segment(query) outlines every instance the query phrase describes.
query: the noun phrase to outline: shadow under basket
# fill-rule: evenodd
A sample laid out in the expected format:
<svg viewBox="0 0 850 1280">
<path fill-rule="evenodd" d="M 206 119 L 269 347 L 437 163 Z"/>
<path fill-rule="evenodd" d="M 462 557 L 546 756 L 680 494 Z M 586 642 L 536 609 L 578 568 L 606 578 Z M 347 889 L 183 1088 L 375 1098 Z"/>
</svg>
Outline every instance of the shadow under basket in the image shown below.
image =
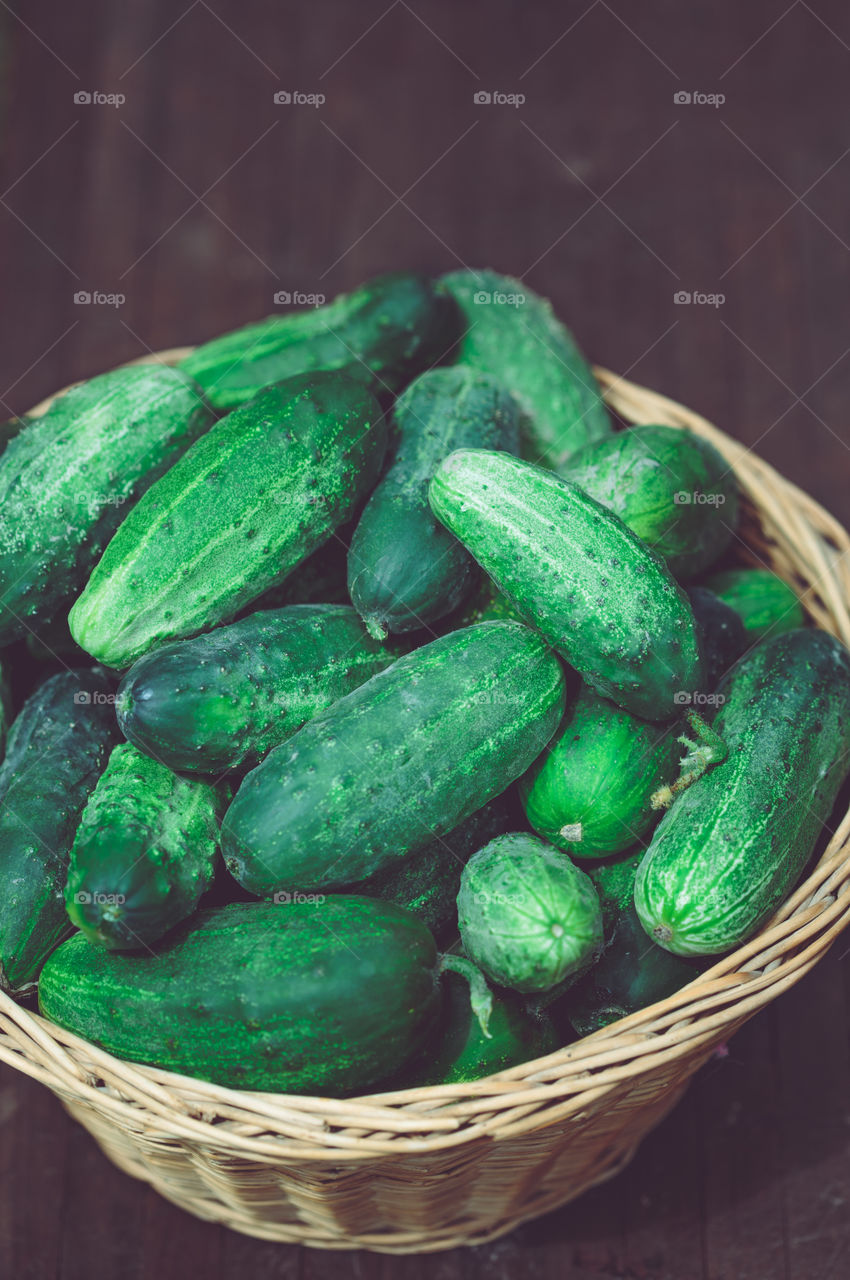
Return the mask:
<svg viewBox="0 0 850 1280">
<path fill-rule="evenodd" d="M 674 1107 L 696 1070 L 753 1014 L 806 975 L 850 919 L 850 812 L 843 815 L 816 868 L 758 935 L 672 996 L 555 1053 L 474 1083 L 435 1086 L 345 1100 L 234 1091 L 120 1060 L 19 1007 L 0 993 L 0 1059 L 48 1086 L 116 1164 L 189 1212 L 255 1237 L 316 1247 L 414 1253 L 484 1242 L 573 1199 L 623 1169 L 643 1137 Z M 767 565 L 796 588 L 813 622 L 850 645 L 850 539 L 844 529 L 815 502 L 754 455 L 686 408 L 597 368 L 607 404 L 626 422 L 666 424 L 690 430 L 712 442 L 733 466 L 745 496 L 741 532 L 742 558 Z M 173 364 L 185 350 L 150 357 Z"/>
</svg>

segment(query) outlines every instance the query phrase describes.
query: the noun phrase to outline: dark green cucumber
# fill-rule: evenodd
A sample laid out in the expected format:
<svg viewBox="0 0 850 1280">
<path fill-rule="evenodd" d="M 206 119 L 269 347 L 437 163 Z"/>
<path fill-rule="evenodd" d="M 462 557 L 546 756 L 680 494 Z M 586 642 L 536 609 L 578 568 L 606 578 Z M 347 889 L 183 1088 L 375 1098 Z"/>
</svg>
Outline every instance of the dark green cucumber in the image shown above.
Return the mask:
<svg viewBox="0 0 850 1280">
<path fill-rule="evenodd" d="M 244 778 L 222 825 L 222 848 L 230 871 L 244 887 L 263 896 L 278 890 L 324 889 L 361 881 L 448 832 L 507 788 L 529 765 L 553 734 L 564 708 L 564 682 L 560 665 L 538 636 L 519 623 L 491 622 L 446 635 L 408 654 L 314 718 Z"/>
<path fill-rule="evenodd" d="M 117 735 L 112 704 L 111 685 L 105 673 L 95 670 L 71 670 L 49 678 L 26 702 L 10 731 L 5 759 L 0 770 L 0 876 L 4 888 L 0 900 L 0 986 L 17 993 L 34 984 L 47 954 L 70 931 L 63 896 L 73 838 L 84 806 L 104 766 Z"/>
<path fill-rule="evenodd" d="M 28 423 L 9 443 L 0 457 L 0 646 L 27 632 L 34 620 L 43 621 L 70 605 L 109 539 L 134 503 L 212 423 L 212 415 L 197 386 L 179 371 L 156 364 L 124 368 L 96 377 L 59 397 L 43 416 Z"/>
<path fill-rule="evenodd" d="M 128 743 L 114 747 L 109 761 L 86 805 L 73 844 L 65 894 L 68 916 L 92 944 L 109 949 L 132 950 L 151 947 L 170 929 L 193 913 L 205 891 L 212 885 L 218 853 L 218 822 L 223 811 L 223 796 L 206 783 L 180 778 L 163 764 L 144 756 Z"/>
<path fill-rule="evenodd" d="M 450 452 L 462 447 L 503 449 L 516 454 L 519 448 L 519 410 L 513 397 L 496 379 L 463 366 L 428 371 L 410 385 L 395 404 L 393 419 L 396 450 L 392 464 L 366 505 L 355 530 L 348 557 L 348 578 L 351 600 L 375 637 L 414 630 L 440 619 L 457 606 L 475 584 L 480 571 L 467 551 L 433 516 L 428 501 L 428 485 L 437 466 Z"/>
<path fill-rule="evenodd" d="M 78 643 L 109 666 L 125 668 L 157 644 L 199 632 L 229 618 L 286 574 L 327 538 L 348 517 L 378 476 L 385 447 L 385 424 L 373 395 L 342 373 L 316 373 L 270 387 L 212 428 L 143 496 L 110 543 L 70 615 L 71 631 Z"/>
<path fill-rule="evenodd" d="M 200 345 L 180 365 L 203 387 L 211 403 L 219 410 L 230 410 L 250 399 L 265 386 L 293 376 L 338 369 L 370 385 L 377 395 L 396 392 L 406 381 L 445 356 L 457 338 L 459 321 L 426 278 L 412 273 L 394 273 L 372 279 L 348 295 L 340 295 L 328 305 L 270 317 Z"/>
<path fill-rule="evenodd" d="M 687 595 L 695 617 L 703 665 L 703 683 L 709 703 L 713 691 L 725 673 L 745 651 L 751 642 L 740 614 L 707 588 L 697 586 L 688 588 Z M 695 694 L 694 699 L 697 703 L 701 700 L 699 694 Z"/>
<path fill-rule="evenodd" d="M 528 1010 L 518 997 L 507 991 L 493 992 L 486 1035 L 471 1006 L 469 988 L 462 976 L 448 972 L 442 980 L 444 1004 L 440 1023 L 424 1053 L 403 1069 L 401 1078 L 392 1083 L 395 1089 L 472 1081 L 552 1053 L 558 1048 L 558 1040 L 550 1018 L 544 1010 L 538 1013 Z"/>
<path fill-rule="evenodd" d="M 692 578 L 717 560 L 731 542 L 738 519 L 739 491 L 733 470 L 712 444 L 691 432 L 667 426 L 638 425 L 592 444 L 572 459 L 565 475 L 607 508 L 613 511 L 650 547 L 665 560 L 672 573 L 680 580 Z"/>
<path fill-rule="evenodd" d="M 586 869 L 597 890 L 602 908 L 605 942 L 602 954 L 594 967 L 562 997 L 570 1023 L 579 1035 L 588 1035 L 619 1019 L 668 997 L 697 976 L 698 971 L 694 964 L 649 942 L 636 914 L 633 898 L 635 874 L 643 855 L 643 850 L 636 854 Z"/>
<path fill-rule="evenodd" d="M 466 328 L 457 352 L 457 362 L 499 378 L 514 396 L 522 408 L 522 457 L 560 471 L 575 453 L 589 442 L 606 437 L 613 429 L 596 378 L 568 330 L 560 323 L 549 304 L 518 280 L 487 270 L 454 272 L 441 278 L 440 287 L 451 296 L 461 313 Z"/>
<path fill-rule="evenodd" d="M 240 903 L 200 912 L 161 943 L 155 952 L 117 953 L 90 946 L 81 934 L 71 938 L 53 954 L 43 972 L 39 998 L 42 1015 L 118 1056 L 238 1089 L 338 1094 L 363 1089 L 402 1066 L 432 1034 L 439 1012 L 438 961 L 434 941 L 423 923 L 396 905 L 359 897 L 341 896 L 287 903 Z"/>
<path fill-rule="evenodd" d="M 513 833 L 497 837 L 472 857 L 463 870 L 458 898 L 458 922 L 465 953 L 492 981 L 522 993 L 546 992 L 578 977 L 595 961 L 603 945 L 602 911 L 593 883 L 565 854 L 531 834 Z"/>
<path fill-rule="evenodd" d="M 651 938 L 670 951 L 684 955 L 717 954 L 743 943 L 774 912 L 802 873 L 850 766 L 850 655 L 839 641 L 822 631 L 800 629 L 760 644 L 736 665 L 718 690 L 720 706 L 711 726 L 726 744 L 728 756 L 677 797 L 656 830 L 636 878 L 635 903 L 642 925 Z"/>
<path fill-rule="evenodd" d="M 760 568 L 737 568 L 719 572 L 706 579 L 703 585 L 714 593 L 740 616 L 750 642 L 758 641 L 768 636 L 772 637 L 803 626 L 805 622 L 805 613 L 795 591 L 772 571 Z"/>
<path fill-rule="evenodd" d="M 575 485 L 547 471 L 499 452 L 459 449 L 440 465 L 430 485 L 430 501 L 435 514 L 467 547 L 519 612 L 578 670 L 590 686 L 635 714 L 654 721 L 673 715 L 677 693 L 700 688 L 701 666 L 694 617 L 686 598 L 665 567 L 621 520 Z"/>
<path fill-rule="evenodd" d="M 313 716 L 387 666 L 398 656 L 370 638 L 352 606 L 317 604 L 258 612 L 194 638 L 165 645 L 139 659 L 123 678 L 115 707 L 122 732 L 136 747 L 174 770 L 211 775 L 238 768 L 251 768 Z"/>
<path fill-rule="evenodd" d="M 496 798 L 464 820 L 458 827 L 444 836 L 433 840 L 419 850 L 348 890 L 394 902 L 416 914 L 439 940 L 451 929 L 456 933 L 456 902 L 463 866 L 472 854 L 495 836 L 512 829 L 513 807 L 505 794 Z"/>
<path fill-rule="evenodd" d="M 561 726 L 543 753 L 520 782 L 520 793 L 529 823 L 539 835 L 577 859 L 593 859 L 619 853 L 643 838 L 660 815 L 651 807 L 651 798 L 657 789 L 676 780 L 680 751 L 675 728 L 662 727 L 637 718 L 583 684 L 574 703 L 567 711 Z"/>
</svg>

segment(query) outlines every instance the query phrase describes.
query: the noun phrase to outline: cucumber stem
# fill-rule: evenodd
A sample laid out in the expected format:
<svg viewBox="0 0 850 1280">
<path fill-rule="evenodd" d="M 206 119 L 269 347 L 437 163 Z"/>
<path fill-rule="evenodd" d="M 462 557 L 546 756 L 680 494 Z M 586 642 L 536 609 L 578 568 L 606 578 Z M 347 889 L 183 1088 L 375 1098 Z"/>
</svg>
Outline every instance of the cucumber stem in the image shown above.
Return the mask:
<svg viewBox="0 0 850 1280">
<path fill-rule="evenodd" d="M 375 640 L 381 642 L 387 638 L 388 630 L 386 624 L 377 617 L 370 616 L 363 619 L 368 633 Z"/>
<path fill-rule="evenodd" d="M 483 1034 L 487 1038 L 492 1038 L 488 1028 L 493 1005 L 492 993 L 480 969 L 467 958 L 445 953 L 440 956 L 438 973 L 449 971 L 456 973 L 465 979 L 469 986 L 470 1002 L 472 1010 L 477 1018 Z"/>
<path fill-rule="evenodd" d="M 660 787 L 651 797 L 651 808 L 656 809 L 669 807 L 675 797 L 690 786 L 711 767 L 725 759 L 728 753 L 728 748 L 723 740 L 696 711 L 688 710 L 687 719 L 698 741 L 694 741 L 686 736 L 680 735 L 677 741 L 689 749 L 680 762 L 680 775 L 673 784 Z"/>
</svg>

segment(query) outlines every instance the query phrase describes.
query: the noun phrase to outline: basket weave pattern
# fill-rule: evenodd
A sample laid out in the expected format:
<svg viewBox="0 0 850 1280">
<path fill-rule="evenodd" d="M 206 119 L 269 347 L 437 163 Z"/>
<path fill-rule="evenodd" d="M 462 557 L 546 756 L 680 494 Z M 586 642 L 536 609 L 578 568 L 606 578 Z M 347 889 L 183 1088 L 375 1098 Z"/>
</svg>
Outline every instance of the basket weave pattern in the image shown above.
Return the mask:
<svg viewBox="0 0 850 1280">
<path fill-rule="evenodd" d="M 329 1248 L 365 1248 L 388 1253 L 422 1252 L 485 1241 L 569 1200 L 621 1170 L 642 1138 L 673 1108 L 693 1074 L 744 1021 L 806 974 L 850 920 L 850 811 L 842 817 L 816 869 L 757 936 L 669 998 L 549 1056 L 474 1083 L 430 1087 L 344 1100 L 239 1092 L 120 1060 L 21 1008 L 0 992 L 0 1059 L 48 1086 L 123 1171 L 146 1181 L 187 1211 L 257 1237 Z M 597 368 L 607 402 L 625 421 L 686 427 L 714 443 L 734 467 L 745 496 L 741 536 L 747 559 L 767 564 L 796 587 L 814 623 L 850 643 L 850 537 L 817 503 L 759 459 L 689 410 Z M 154 356 L 172 364 L 183 350 Z"/>
</svg>

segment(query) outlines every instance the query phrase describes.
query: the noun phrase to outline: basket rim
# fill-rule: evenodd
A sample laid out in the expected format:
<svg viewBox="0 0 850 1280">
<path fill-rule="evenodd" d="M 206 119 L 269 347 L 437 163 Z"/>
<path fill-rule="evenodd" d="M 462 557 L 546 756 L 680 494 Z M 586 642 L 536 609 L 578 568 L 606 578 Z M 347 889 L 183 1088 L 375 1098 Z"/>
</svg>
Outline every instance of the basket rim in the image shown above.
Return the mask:
<svg viewBox="0 0 850 1280">
<path fill-rule="evenodd" d="M 848 808 L 813 871 L 754 937 L 701 973 L 676 993 L 550 1054 L 472 1082 L 369 1093 L 344 1099 L 236 1090 L 116 1057 L 22 1007 L 0 990 L 0 1060 L 46 1084 L 68 1102 L 91 1106 L 136 1129 L 143 1112 L 145 1127 L 269 1162 L 288 1157 L 339 1162 L 392 1153 L 437 1151 L 485 1136 L 501 1138 L 525 1134 L 583 1112 L 588 1106 L 650 1071 L 689 1057 L 697 1067 L 750 1016 L 805 975 L 850 921 L 850 812 Z M 690 429 L 716 446 L 730 464 L 757 514 L 757 533 L 778 567 L 768 566 L 799 588 L 803 573 L 814 582 L 801 597 L 811 619 L 850 645 L 850 534 L 817 502 L 747 448 L 683 405 L 599 366 L 594 368 L 607 405 L 627 421 L 664 424 Z M 127 364 L 176 363 L 194 348 L 180 347 L 151 353 Z M 30 413 L 39 416 L 65 388 L 39 403 Z M 751 557 L 760 559 L 758 549 L 738 538 Z"/>
</svg>

